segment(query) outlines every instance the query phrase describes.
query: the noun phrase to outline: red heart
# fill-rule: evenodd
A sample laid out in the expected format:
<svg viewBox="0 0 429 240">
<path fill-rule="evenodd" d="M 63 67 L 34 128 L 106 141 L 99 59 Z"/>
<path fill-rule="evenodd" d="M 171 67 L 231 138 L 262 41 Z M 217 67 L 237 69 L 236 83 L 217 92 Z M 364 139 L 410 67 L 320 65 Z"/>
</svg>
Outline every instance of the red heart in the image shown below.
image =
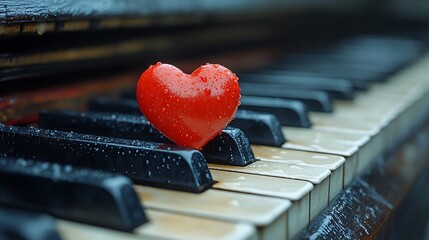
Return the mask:
<svg viewBox="0 0 429 240">
<path fill-rule="evenodd" d="M 202 66 L 197 69 L 190 75 L 183 73 L 180 69 L 168 64 L 157 63 L 156 65 L 151 65 L 141 76 L 137 85 L 137 98 L 141 111 L 154 126 L 167 137 L 179 145 L 201 149 L 205 144 L 216 136 L 232 119 L 238 107 L 240 98 L 240 90 L 237 76 L 228 69 L 220 65 L 214 64 L 207 64 Z"/>
</svg>

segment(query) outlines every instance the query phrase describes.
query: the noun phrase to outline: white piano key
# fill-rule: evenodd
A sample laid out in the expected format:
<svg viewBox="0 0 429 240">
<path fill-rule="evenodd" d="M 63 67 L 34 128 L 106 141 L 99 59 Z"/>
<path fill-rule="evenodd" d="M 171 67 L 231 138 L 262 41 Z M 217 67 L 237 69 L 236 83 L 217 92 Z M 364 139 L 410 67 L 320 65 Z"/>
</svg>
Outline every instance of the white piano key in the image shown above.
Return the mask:
<svg viewBox="0 0 429 240">
<path fill-rule="evenodd" d="M 342 165 L 336 169 L 331 171 L 329 186 L 329 196 L 328 200 L 329 202 L 334 199 L 335 196 L 341 192 L 345 184 L 344 183 L 344 172 L 345 164 Z"/>
<path fill-rule="evenodd" d="M 255 240 L 257 239 L 257 235 L 255 226 L 244 222 L 234 223 L 183 215 L 174 214 L 151 210 L 146 210 L 149 218 L 151 221 L 147 224 L 135 230 L 136 234 L 171 239 L 197 240 L 202 239 L 211 239 L 215 240 L 220 239 L 231 240 L 238 239 Z"/>
<path fill-rule="evenodd" d="M 370 122 L 365 122 L 347 117 L 338 116 L 332 115 L 325 113 L 310 113 L 310 118 L 314 124 L 312 128 L 316 130 L 338 132 L 338 133 L 355 134 L 366 135 L 368 134 L 372 136 L 376 134 L 380 131 L 381 126 L 378 124 Z"/>
<path fill-rule="evenodd" d="M 243 167 L 225 165 L 213 164 L 208 164 L 210 169 L 221 170 L 227 171 L 261 175 L 266 176 L 287 178 L 291 179 L 302 180 L 308 181 L 314 184 L 320 184 L 324 180 L 330 175 L 330 171 L 327 169 L 318 167 L 286 163 L 267 161 L 257 161 L 253 163 Z"/>
<path fill-rule="evenodd" d="M 344 174 L 343 165 L 345 161 L 345 158 L 341 156 L 309 152 L 292 150 L 288 149 L 263 146 L 252 145 L 252 149 L 254 152 L 256 158 L 267 161 L 281 162 L 294 164 L 301 165 L 305 165 L 321 167 L 325 168 L 330 170 L 331 172 L 329 183 L 330 183 L 329 190 L 329 197 L 328 201 L 334 197 L 342 190 L 343 186 L 343 176 Z"/>
<path fill-rule="evenodd" d="M 243 222 L 250 223 L 257 226 L 259 239 L 286 239 L 287 235 L 287 210 L 292 206 L 289 200 L 231 192 L 210 189 L 202 193 L 197 194 L 170 190 L 160 189 L 149 187 L 135 186 L 135 190 L 144 203 L 146 208 L 156 210 L 217 220 L 235 222 Z"/>
<path fill-rule="evenodd" d="M 144 236 L 139 236 L 135 234 L 123 232 L 115 230 L 100 227 L 91 225 L 84 224 L 62 220 L 56 220 L 57 227 L 59 234 L 63 240 L 87 239 L 96 240 L 137 240 L 143 238 L 150 240 L 158 240 L 161 238 L 142 235 Z"/>
<path fill-rule="evenodd" d="M 301 165 L 306 165 L 326 168 L 332 171 L 340 167 L 345 161 L 344 157 L 336 155 L 310 152 L 294 150 L 282 148 L 268 147 L 269 146 L 252 145 L 251 147 L 254 153 L 256 159 L 268 161 L 281 162 L 294 164 Z"/>
<path fill-rule="evenodd" d="M 126 240 L 149 239 L 149 240 L 168 239 L 174 240 L 179 239 L 186 240 L 209 239 L 215 240 L 219 239 L 230 240 L 240 239 L 245 240 L 257 240 L 256 228 L 253 225 L 245 223 L 234 223 L 190 216 L 167 213 L 151 210 L 145 210 L 150 220 L 150 222 L 141 226 L 131 233 L 122 232 L 114 230 L 83 224 L 61 220 L 57 220 L 57 227 L 60 234 L 63 239 L 82 239 L 103 240 L 107 239 L 112 240 Z"/>
<path fill-rule="evenodd" d="M 293 239 L 299 232 L 300 231 L 310 223 L 310 195 L 312 194 L 307 194 L 309 195 L 306 195 L 298 201 L 293 201 L 292 206 L 289 210 L 288 215 L 288 237 L 289 239 Z"/>
<path fill-rule="evenodd" d="M 300 199 L 309 193 L 313 189 L 313 185 L 310 182 L 298 180 L 284 178 L 270 177 L 258 175 L 233 172 L 216 170 L 212 169 L 210 172 L 216 182 L 213 186 L 214 189 L 217 189 L 255 194 L 284 198 L 295 201 Z"/>
<path fill-rule="evenodd" d="M 330 127 L 319 128 L 315 126 L 314 130 L 315 129 L 319 131 L 326 131 L 338 133 L 338 132 L 347 133 L 347 131 L 351 137 L 353 135 L 357 138 L 361 137 L 361 140 L 351 144 L 355 146 L 359 147 L 358 163 L 357 164 L 358 168 L 356 173 L 359 173 L 365 169 L 379 156 L 380 156 L 384 147 L 383 142 L 384 144 L 383 134 L 382 130 L 385 122 L 375 123 L 370 123 L 366 121 L 358 120 L 348 120 L 348 118 L 354 118 L 359 119 L 359 116 L 355 116 L 351 114 L 349 117 L 340 117 L 334 115 L 331 117 L 325 117 L 326 120 L 331 119 L 328 121 Z M 363 134 L 361 126 L 364 125 L 371 126 L 372 130 Z M 352 143 L 349 141 L 345 143 Z M 337 131 L 337 128 L 341 130 Z M 322 115 L 318 115 L 319 117 Z M 347 124 L 340 124 L 345 123 Z"/>
<path fill-rule="evenodd" d="M 288 127 L 282 127 L 282 130 L 289 140 L 281 147 L 288 149 L 309 151 L 322 153 L 339 155 L 344 156 L 350 156 L 358 151 L 358 144 L 350 144 L 356 141 L 361 142 L 369 141 L 369 137 L 362 136 L 357 139 L 352 135 L 341 133 L 330 132 L 329 134 L 325 132 L 321 131 L 317 131 L 313 129 L 298 128 Z"/>
<path fill-rule="evenodd" d="M 285 198 L 293 201 L 292 205 L 288 211 L 288 233 L 290 239 L 297 234 L 297 232 L 309 223 L 310 209 L 310 205 L 309 201 L 310 195 L 310 191 L 314 188 L 311 183 L 304 181 L 281 178 L 271 177 L 233 172 L 226 171 L 210 170 L 216 182 L 213 186 L 213 188 L 261 195 Z"/>
<path fill-rule="evenodd" d="M 285 178 L 294 178 L 309 181 L 313 183 L 314 187 L 311 191 L 308 200 L 314 199 L 318 199 L 318 201 L 310 202 L 308 213 L 310 217 L 315 216 L 325 207 L 326 207 L 329 201 L 330 173 L 328 169 L 324 168 L 304 165 L 300 165 L 269 161 L 263 161 L 261 160 L 249 165 L 245 167 L 226 166 L 224 165 L 209 164 L 209 168 L 213 170 L 214 169 L 234 172 L 239 173 L 246 173 Z M 292 206 L 292 216 L 291 218 L 296 216 L 299 220 L 294 227 L 298 227 L 305 222 L 305 218 L 295 209 L 300 207 L 303 211 L 306 209 L 303 205 L 307 198 L 303 198 Z M 341 186 L 337 191 L 341 190 Z"/>
<path fill-rule="evenodd" d="M 325 181 L 320 184 L 316 185 L 315 185 L 310 195 L 310 221 L 311 221 L 328 205 L 329 197 L 329 191 L 325 191 L 325 188 L 329 188 L 329 181 Z"/>
<path fill-rule="evenodd" d="M 310 152 L 331 154 L 343 156 L 346 159 L 343 167 L 336 175 L 335 179 L 339 179 L 338 174 L 343 174 L 343 178 L 342 187 L 347 186 L 356 175 L 357 174 L 358 158 L 358 148 L 368 142 L 370 138 L 364 135 L 317 131 L 312 129 L 309 129 L 286 127 L 281 128 L 288 137 L 288 140 L 282 147 L 286 149 L 310 151 Z M 332 198 L 334 193 L 338 192 L 335 187 L 334 190 L 330 196 Z"/>
</svg>

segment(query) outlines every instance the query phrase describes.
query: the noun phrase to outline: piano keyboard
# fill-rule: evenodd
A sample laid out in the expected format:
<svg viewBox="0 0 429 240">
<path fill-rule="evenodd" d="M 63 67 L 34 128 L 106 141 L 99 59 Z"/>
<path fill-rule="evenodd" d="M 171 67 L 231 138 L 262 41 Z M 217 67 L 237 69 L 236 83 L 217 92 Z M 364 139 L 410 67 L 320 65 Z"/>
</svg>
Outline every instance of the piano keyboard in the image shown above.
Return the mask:
<svg viewBox="0 0 429 240">
<path fill-rule="evenodd" d="M 67 204 L 58 207 L 57 212 L 44 208 L 43 203 L 30 201 L 25 208 L 52 214 L 55 220 L 45 223 L 54 225 L 62 239 L 218 239 L 292 239 L 314 219 L 336 196 L 358 176 L 371 167 L 375 160 L 428 119 L 429 82 L 426 78 L 429 67 L 429 56 L 424 56 L 411 66 L 395 71 L 417 58 L 418 43 L 410 40 L 397 40 L 384 37 L 357 37 L 343 42 L 337 47 L 309 57 L 305 54 L 281 60 L 267 67 L 244 73 L 240 80 L 247 89 L 237 117 L 225 131 L 200 152 L 176 146 L 149 125 L 143 116 L 139 116 L 135 101 L 124 96 L 118 100 L 99 99 L 89 104 L 90 112 L 62 111 L 47 111 L 40 114 L 38 129 L 0 126 L 0 161 L 8 162 L 17 158 L 31 159 L 45 168 L 52 166 L 52 175 L 30 175 L 26 178 L 21 172 L 34 172 L 24 160 L 18 160 L 26 170 L 21 171 L 11 168 L 10 181 L 21 178 L 29 183 L 42 177 L 53 180 L 43 183 L 49 186 L 53 183 L 57 184 L 63 163 L 74 167 L 98 169 L 109 184 L 114 176 L 103 171 L 124 174 L 134 181 L 135 198 L 141 202 L 148 221 L 135 227 L 125 218 L 126 228 L 115 224 L 123 208 L 130 207 L 134 199 L 125 198 L 112 204 L 119 212 L 107 213 L 99 219 L 85 220 L 85 214 L 75 218 Z M 85 206 L 80 206 L 78 192 L 70 191 L 69 199 L 76 200 L 76 209 L 105 204 L 102 199 L 95 200 L 89 196 Z M 269 132 L 267 138 L 273 141 L 258 140 L 255 128 L 258 124 Z M 20 207 L 12 198 L 0 200 L 1 205 Z M 264 82 L 270 84 L 267 95 L 252 89 L 263 86 Z M 276 87 L 297 89 L 296 93 L 277 93 Z M 64 176 L 65 180 L 89 188 L 88 182 L 70 179 Z M 114 199 L 119 199 L 118 189 L 110 191 Z M 41 149 L 24 148 L 38 143 Z M 46 197 L 54 197 L 56 192 L 46 192 Z M 315 93 L 309 98 L 298 93 Z M 54 162 L 46 166 L 36 161 Z M 100 186 L 115 188 L 120 187 L 114 184 Z M 2 194 L 9 188 L 3 186 L 0 190 Z M 283 75 L 288 80 L 282 83 Z M 402 49 L 396 53 L 391 49 Z M 87 214 L 93 211 L 88 207 Z"/>
</svg>

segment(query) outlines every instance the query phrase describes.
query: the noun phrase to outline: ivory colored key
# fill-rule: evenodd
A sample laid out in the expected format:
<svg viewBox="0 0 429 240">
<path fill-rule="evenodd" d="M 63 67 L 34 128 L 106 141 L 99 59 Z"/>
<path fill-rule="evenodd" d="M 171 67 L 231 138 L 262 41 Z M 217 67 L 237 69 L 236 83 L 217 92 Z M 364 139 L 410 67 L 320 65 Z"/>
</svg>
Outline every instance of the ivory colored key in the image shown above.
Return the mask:
<svg viewBox="0 0 429 240">
<path fill-rule="evenodd" d="M 375 158 L 381 155 L 391 144 L 392 139 L 396 138 L 395 134 L 397 127 L 392 120 L 396 118 L 399 111 L 397 102 L 393 102 L 387 105 L 387 102 L 379 101 L 373 99 L 361 105 L 359 104 L 346 104 L 338 103 L 336 115 L 339 116 L 359 119 L 366 122 L 372 121 L 377 124 L 380 128 L 379 132 L 371 137 L 370 141 L 359 152 L 358 174 L 359 173 L 368 168 Z M 385 99 L 381 96 L 378 96 L 378 99 Z"/>
<path fill-rule="evenodd" d="M 295 201 L 300 199 L 310 192 L 313 186 L 310 182 L 298 180 L 283 178 L 262 176 L 260 175 L 249 174 L 216 170 L 212 169 L 211 172 L 216 182 L 213 186 L 214 189 L 218 189 L 256 194 L 277 197 L 289 199 Z"/>
<path fill-rule="evenodd" d="M 369 137 L 362 135 L 354 135 L 342 133 L 330 132 L 317 131 L 313 129 L 305 129 L 289 127 L 282 127 L 283 133 L 289 137 L 289 139 L 286 143 L 282 145 L 283 148 L 299 150 L 309 151 L 346 156 L 354 154 L 358 150 L 358 146 L 363 144 L 369 140 Z"/>
<path fill-rule="evenodd" d="M 63 240 L 85 239 L 100 240 L 138 240 L 140 236 L 129 233 L 117 231 L 115 230 L 98 227 L 96 226 L 83 224 L 61 220 L 57 220 L 57 225 L 58 231 L 60 235 Z M 142 236 L 146 239 L 151 240 L 159 240 L 159 238 L 152 237 L 148 236 Z"/>
<path fill-rule="evenodd" d="M 407 85 L 409 87 L 403 86 L 397 89 L 396 93 L 388 92 L 381 93 L 372 91 L 357 98 L 355 102 L 349 103 L 336 103 L 337 112 L 331 116 L 332 120 L 332 129 L 322 128 L 317 128 L 317 123 L 314 128 L 324 131 L 334 130 L 339 119 L 344 122 L 347 122 L 346 119 L 358 119 L 364 123 L 373 122 L 381 129 L 375 134 L 371 134 L 372 136 L 370 140 L 363 148 L 359 150 L 359 158 L 357 172 L 359 173 L 367 169 L 376 157 L 381 155 L 384 150 L 389 148 L 396 139 L 396 141 L 410 131 L 410 127 L 404 126 L 408 123 L 407 119 L 414 118 L 413 114 L 407 114 L 405 110 L 411 106 L 416 107 L 415 102 L 423 95 L 422 88 Z M 352 124 L 347 128 L 354 129 Z M 404 91 L 403 96 L 398 93 Z M 383 112 L 383 115 L 378 114 Z M 405 117 L 398 117 L 405 115 Z M 397 119 L 404 119 L 402 121 Z"/>
<path fill-rule="evenodd" d="M 226 240 L 233 240 L 237 239 L 246 240 L 257 240 L 256 228 L 253 225 L 245 223 L 234 223 L 183 215 L 174 214 L 151 210 L 146 211 L 151 220 L 150 223 L 144 225 L 138 228 L 131 234 L 89 225 L 80 224 L 72 222 L 57 220 L 57 227 L 63 239 L 90 239 L 99 240 L 109 239 L 113 240 L 150 239 L 181 239 L 186 240 L 209 239 L 215 240 L 219 239 Z"/>
<path fill-rule="evenodd" d="M 291 239 L 304 227 L 309 224 L 310 209 L 310 205 L 309 201 L 310 197 L 309 193 L 313 189 L 313 185 L 307 181 L 303 181 L 283 178 L 269 177 L 251 174 L 246 174 L 234 172 L 213 170 L 212 168 L 211 172 L 216 181 L 212 188 L 248 193 L 276 197 L 285 198 L 293 201 L 291 207 L 288 211 L 288 228 L 287 230 L 289 239 Z"/>
<path fill-rule="evenodd" d="M 216 239 L 232 240 L 236 239 L 251 240 L 255 240 L 258 238 L 255 226 L 245 222 L 234 223 L 190 216 L 167 213 L 158 211 L 148 210 L 148 215 L 151 219 L 151 223 L 136 229 L 136 233 L 151 236 L 170 239 L 185 239 L 190 240 L 209 239 L 218 240 Z"/>
<path fill-rule="evenodd" d="M 135 186 L 135 190 L 145 204 L 146 209 L 150 209 L 211 219 L 234 222 L 246 222 L 257 226 L 259 239 L 286 239 L 287 235 L 287 210 L 292 205 L 289 200 L 231 192 L 215 190 L 211 189 L 199 194 L 195 194 L 177 191 L 153 188 L 151 187 Z"/>
<path fill-rule="evenodd" d="M 276 148 L 264 146 L 252 145 L 252 149 L 257 159 L 268 161 L 281 162 L 300 165 L 304 165 L 320 167 L 328 169 L 331 171 L 331 175 L 329 177 L 329 201 L 332 199 L 342 190 L 343 186 L 344 166 L 345 158 L 341 156 L 309 152 L 292 150 L 280 148 Z"/>
<path fill-rule="evenodd" d="M 357 119 L 350 119 L 350 117 L 345 117 L 327 114 L 325 113 L 310 113 L 310 117 L 314 123 L 313 128 L 314 130 L 329 131 L 342 133 L 353 134 L 368 134 L 372 136 L 376 134 L 380 131 L 381 126 L 375 123 L 366 121 L 364 122 Z"/>
<path fill-rule="evenodd" d="M 365 141 L 365 145 L 361 144 L 357 145 L 360 149 L 358 150 L 359 152 L 357 164 L 357 174 L 367 168 L 382 152 L 385 146 L 384 144 L 384 138 L 381 133 L 381 129 L 387 124 L 382 120 L 378 122 L 371 121 L 362 117 L 356 117 L 354 115 L 347 116 L 335 115 L 330 116 L 315 113 L 311 115 L 315 123 L 313 130 L 337 133 L 343 133 L 351 135 L 361 136 L 362 138 L 366 137 Z"/>
<path fill-rule="evenodd" d="M 334 154 L 338 154 L 352 161 L 346 161 L 344 168 L 344 187 L 359 173 L 364 169 L 378 156 L 382 153 L 384 145 L 384 140 L 383 136 L 379 134 L 372 137 L 362 134 L 347 134 L 342 132 L 330 131 L 324 131 L 319 129 L 310 131 L 305 129 L 287 127 L 282 128 L 290 139 L 283 146 L 284 148 L 293 149 L 297 149 Z"/>
<path fill-rule="evenodd" d="M 330 116 L 324 116 L 318 113 L 311 114 L 314 124 L 314 128 L 323 131 L 336 131 L 335 127 L 352 129 L 351 133 L 355 132 L 356 124 L 349 124 L 353 121 L 359 120 L 366 124 L 374 126 L 374 130 L 378 127 L 380 131 L 374 131 L 370 140 L 363 148 L 359 150 L 358 174 L 367 168 L 370 163 L 386 149 L 391 146 L 393 141 L 397 140 L 406 135 L 410 130 L 411 126 L 406 126 L 409 119 L 415 117 L 419 113 L 416 102 L 421 100 L 427 91 L 428 84 L 421 80 L 409 80 L 412 79 L 425 79 L 418 76 L 421 72 L 406 71 L 392 77 L 387 83 L 380 85 L 376 85 L 370 92 L 359 94 L 354 101 L 345 103 L 339 101 L 335 102 L 336 112 Z M 321 129 L 318 125 L 321 119 L 325 120 L 323 127 Z M 349 125 L 339 125 L 339 122 L 344 122 Z M 429 61 L 427 61 L 425 67 L 429 66 Z M 327 128 L 325 124 L 329 124 L 331 128 Z M 356 119 L 354 120 L 345 121 L 349 119 Z M 411 110 L 406 110 L 411 107 Z M 344 129 L 339 130 L 344 132 Z"/>
<path fill-rule="evenodd" d="M 308 181 L 314 184 L 319 184 L 326 178 L 330 175 L 330 171 L 327 169 L 319 167 L 301 165 L 286 163 L 267 161 L 257 161 L 253 163 L 243 167 L 232 166 L 215 164 L 208 164 L 210 169 L 231 171 L 234 172 L 238 172 L 261 175 L 266 176 L 276 177 L 280 177 L 299 180 L 303 180 Z"/>
<path fill-rule="evenodd" d="M 330 170 L 334 170 L 340 167 L 345 161 L 344 157 L 336 155 L 325 154 L 294 150 L 291 150 L 282 148 L 278 148 L 256 145 L 251 146 L 256 158 L 261 160 L 288 163 L 300 165 L 306 165 L 326 168 Z"/>
<path fill-rule="evenodd" d="M 245 167 L 238 167 L 223 165 L 209 164 L 209 169 L 221 170 L 242 173 L 254 174 L 258 175 L 276 177 L 297 179 L 309 181 L 314 184 L 314 188 L 310 193 L 310 221 L 322 210 L 326 207 L 329 201 L 329 179 L 330 171 L 324 168 L 311 166 L 301 165 L 286 163 L 267 161 L 258 161 Z"/>
<path fill-rule="evenodd" d="M 331 132 L 329 133 L 318 131 L 311 129 L 303 129 L 287 127 L 281 128 L 290 140 L 281 146 L 286 149 L 297 150 L 301 150 L 319 153 L 325 153 L 343 156 L 346 160 L 343 167 L 344 176 L 343 179 L 343 187 L 348 185 L 357 173 L 358 155 L 359 145 L 366 143 L 370 138 L 361 134 L 359 137 L 353 135 L 341 133 L 335 133 Z"/>
<path fill-rule="evenodd" d="M 379 105 L 375 105 L 370 110 L 366 107 L 347 103 L 343 102 L 336 102 L 335 104 L 336 112 L 331 114 L 334 116 L 364 121 L 368 121 L 372 123 L 380 124 L 380 126 L 386 126 L 391 119 L 393 114 L 389 114 L 389 106 L 384 106 L 380 104 Z"/>
</svg>

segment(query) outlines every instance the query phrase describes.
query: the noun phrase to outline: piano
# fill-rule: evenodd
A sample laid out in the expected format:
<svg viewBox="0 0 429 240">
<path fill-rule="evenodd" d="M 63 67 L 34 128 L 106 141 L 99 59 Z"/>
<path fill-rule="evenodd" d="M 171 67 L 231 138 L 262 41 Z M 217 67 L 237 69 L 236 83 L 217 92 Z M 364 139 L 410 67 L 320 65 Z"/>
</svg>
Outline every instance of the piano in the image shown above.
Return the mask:
<svg viewBox="0 0 429 240">
<path fill-rule="evenodd" d="M 0 39 L 2 52 L 0 60 L 0 239 L 7 239 L 287 239 L 422 239 L 429 236 L 429 195 L 426 184 L 429 180 L 429 89 L 428 20 L 425 14 L 429 7 L 423 3 L 351 1 L 342 4 L 332 1 L 209 1 L 86 1 L 60 2 L 49 0 L 18 2 L 6 0 L 0 6 Z M 157 61 L 172 63 L 188 72 L 207 62 L 223 64 L 238 74 L 241 91 L 241 104 L 233 121 L 200 151 L 175 145 L 152 126 L 139 111 L 135 96 L 135 84 L 143 70 Z"/>
</svg>

